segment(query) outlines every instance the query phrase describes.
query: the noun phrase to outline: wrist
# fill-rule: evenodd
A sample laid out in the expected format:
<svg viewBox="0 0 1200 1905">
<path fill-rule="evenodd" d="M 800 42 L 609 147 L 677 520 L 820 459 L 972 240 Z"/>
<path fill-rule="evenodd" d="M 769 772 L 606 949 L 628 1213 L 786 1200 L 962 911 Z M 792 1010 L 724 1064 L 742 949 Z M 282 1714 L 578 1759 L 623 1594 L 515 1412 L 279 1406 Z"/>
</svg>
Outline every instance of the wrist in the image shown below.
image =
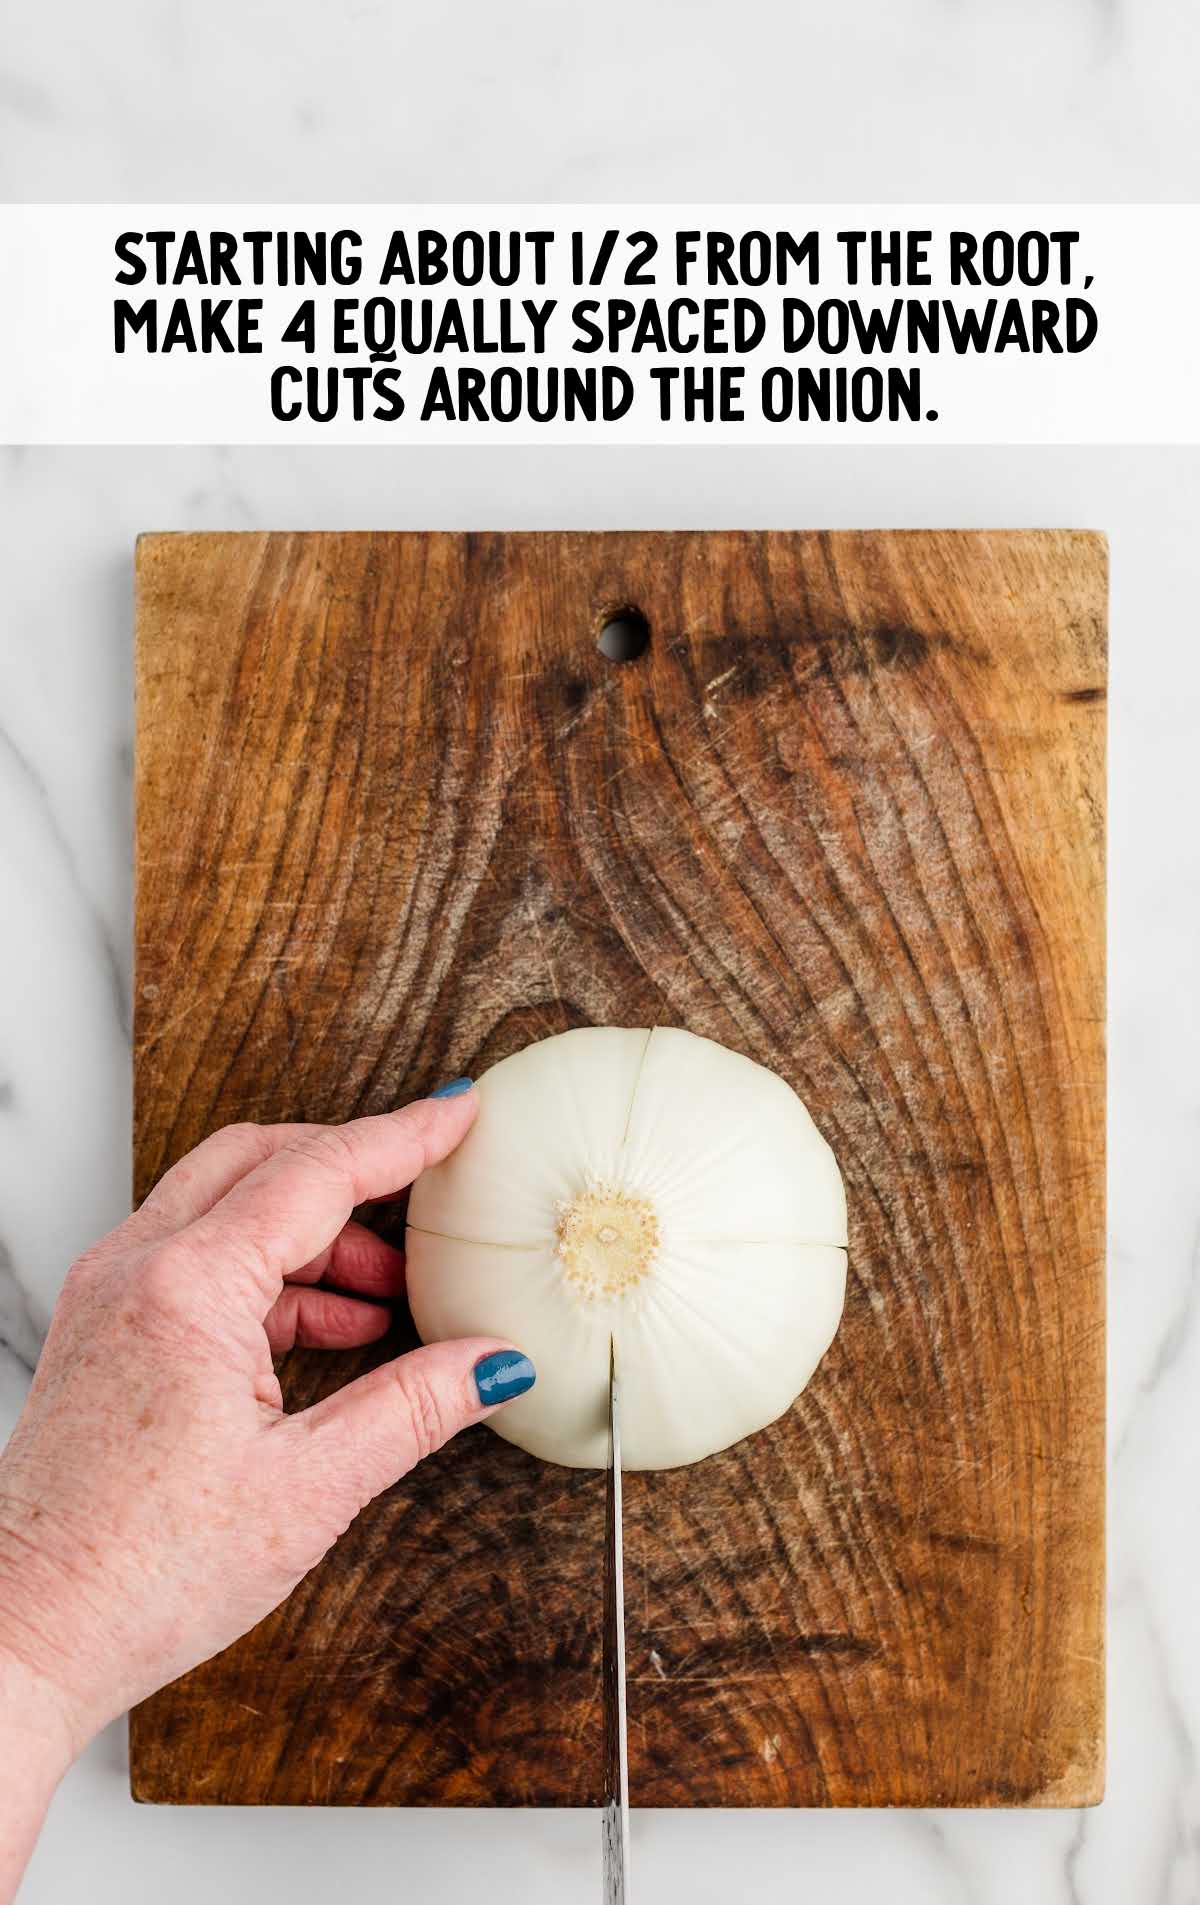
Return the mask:
<svg viewBox="0 0 1200 1905">
<path fill-rule="evenodd" d="M 0 1759 L 6 1767 L 23 1767 L 30 1790 L 44 1787 L 47 1800 L 86 1740 L 77 1737 L 58 1686 L 12 1650 L 0 1636 L 0 1747 Z"/>
<path fill-rule="evenodd" d="M 0 1902 L 13 1900 L 57 1785 L 70 1765 L 75 1750 L 55 1687 L 0 1643 L 0 1785 Z"/>
<path fill-rule="evenodd" d="M 9 1525 L 0 1525 L 0 1734 L 10 1759 L 23 1752 L 33 1781 L 47 1781 L 49 1793 L 98 1728 L 87 1724 L 81 1703 L 71 1698 L 69 1653 L 64 1644 L 72 1624 L 61 1596 L 55 1593 L 56 1575 L 36 1549 Z"/>
</svg>

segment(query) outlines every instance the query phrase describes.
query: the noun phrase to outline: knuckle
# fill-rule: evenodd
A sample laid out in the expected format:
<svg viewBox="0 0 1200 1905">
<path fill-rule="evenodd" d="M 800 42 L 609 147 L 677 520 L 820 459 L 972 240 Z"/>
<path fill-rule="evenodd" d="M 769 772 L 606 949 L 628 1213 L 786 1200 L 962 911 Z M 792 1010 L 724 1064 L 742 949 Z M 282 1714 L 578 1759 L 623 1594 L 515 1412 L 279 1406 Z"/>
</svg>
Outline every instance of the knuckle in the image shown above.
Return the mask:
<svg viewBox="0 0 1200 1905">
<path fill-rule="evenodd" d="M 275 1148 L 266 1128 L 252 1121 L 242 1120 L 223 1127 L 210 1140 L 215 1149 L 222 1153 L 228 1152 L 239 1163 L 244 1163 L 248 1170 L 269 1161 Z"/>
<path fill-rule="evenodd" d="M 270 1236 L 261 1238 L 253 1234 L 231 1229 L 227 1241 L 218 1254 L 217 1269 L 225 1271 L 239 1271 L 250 1279 L 259 1289 L 269 1292 L 277 1290 L 281 1281 L 281 1274 L 276 1262 L 286 1254 L 281 1243 Z"/>
<path fill-rule="evenodd" d="M 192 1286 L 184 1253 L 177 1239 L 169 1244 L 155 1247 L 146 1252 L 137 1267 L 133 1278 L 139 1306 L 143 1311 L 158 1317 L 173 1317 L 182 1313 L 187 1307 Z"/>
<path fill-rule="evenodd" d="M 403 1360 L 396 1365 L 396 1380 L 410 1429 L 416 1460 L 420 1461 L 442 1447 L 452 1430 L 444 1406 L 434 1386 L 419 1369 L 405 1368 Z"/>
<path fill-rule="evenodd" d="M 310 1288 L 303 1290 L 303 1303 L 300 1289 L 285 1290 L 276 1307 L 293 1331 L 296 1344 L 303 1347 L 318 1347 L 336 1340 L 340 1318 L 337 1306 L 325 1291 Z"/>
<path fill-rule="evenodd" d="M 173 1224 L 180 1220 L 181 1209 L 185 1211 L 198 1193 L 202 1173 L 195 1167 L 190 1154 L 170 1168 L 152 1188 L 135 1212 L 131 1221 L 138 1235 L 144 1238 L 169 1232 Z"/>
<path fill-rule="evenodd" d="M 297 1154 L 328 1170 L 342 1180 L 352 1180 L 355 1174 L 356 1159 L 353 1145 L 342 1126 L 326 1126 L 299 1139 L 294 1147 Z"/>
<path fill-rule="evenodd" d="M 98 1273 L 106 1267 L 109 1259 L 109 1239 L 104 1239 L 81 1253 L 70 1266 L 65 1277 L 60 1299 L 73 1294 L 94 1281 Z"/>
<path fill-rule="evenodd" d="M 400 1108 L 393 1116 L 395 1127 L 405 1143 L 412 1147 L 418 1158 L 427 1154 L 439 1126 L 439 1105 L 427 1098 L 416 1100 Z"/>
<path fill-rule="evenodd" d="M 227 1143 L 239 1149 L 267 1151 L 268 1142 L 264 1128 L 252 1120 L 239 1120 L 222 1127 L 218 1135 Z"/>
<path fill-rule="evenodd" d="M 189 1190 L 195 1179 L 195 1172 L 185 1158 L 174 1165 L 160 1177 L 139 1205 L 135 1214 L 137 1218 L 152 1217 L 169 1211 L 176 1192 Z"/>
</svg>

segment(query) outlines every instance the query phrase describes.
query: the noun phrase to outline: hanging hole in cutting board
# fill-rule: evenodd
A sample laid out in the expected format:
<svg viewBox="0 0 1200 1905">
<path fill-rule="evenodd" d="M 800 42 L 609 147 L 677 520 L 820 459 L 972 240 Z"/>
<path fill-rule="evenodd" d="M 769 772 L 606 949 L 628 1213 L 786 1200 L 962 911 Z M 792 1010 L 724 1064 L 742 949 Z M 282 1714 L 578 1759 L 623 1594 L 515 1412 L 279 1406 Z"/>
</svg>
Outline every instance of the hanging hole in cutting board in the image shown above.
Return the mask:
<svg viewBox="0 0 1200 1905">
<path fill-rule="evenodd" d="M 636 607 L 628 606 L 608 614 L 605 618 L 597 641 L 598 650 L 608 659 L 619 662 L 634 661 L 644 654 L 650 643 L 650 627 L 644 615 Z"/>
</svg>

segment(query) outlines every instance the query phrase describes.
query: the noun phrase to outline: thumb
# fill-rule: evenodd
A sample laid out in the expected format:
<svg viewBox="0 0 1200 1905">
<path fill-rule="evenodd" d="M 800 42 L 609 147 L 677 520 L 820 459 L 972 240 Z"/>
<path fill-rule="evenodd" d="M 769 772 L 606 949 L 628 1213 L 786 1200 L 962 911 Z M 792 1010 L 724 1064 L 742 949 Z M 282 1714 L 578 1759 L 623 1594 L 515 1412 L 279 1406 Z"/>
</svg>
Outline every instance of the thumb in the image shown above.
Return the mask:
<svg viewBox="0 0 1200 1905">
<path fill-rule="evenodd" d="M 378 1367 L 288 1421 L 294 1433 L 307 1438 L 309 1459 L 318 1449 L 365 1502 L 393 1484 L 463 1428 L 488 1418 L 497 1408 L 527 1391 L 535 1381 L 534 1365 L 520 1350 L 484 1337 L 432 1343 Z"/>
</svg>

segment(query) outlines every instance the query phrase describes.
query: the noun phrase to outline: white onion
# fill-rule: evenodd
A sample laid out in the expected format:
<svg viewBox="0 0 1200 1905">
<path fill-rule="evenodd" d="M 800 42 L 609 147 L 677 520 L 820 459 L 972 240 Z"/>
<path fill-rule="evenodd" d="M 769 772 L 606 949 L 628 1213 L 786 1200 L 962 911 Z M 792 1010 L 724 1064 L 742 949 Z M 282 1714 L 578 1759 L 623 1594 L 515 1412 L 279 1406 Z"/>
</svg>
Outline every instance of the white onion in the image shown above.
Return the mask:
<svg viewBox="0 0 1200 1905">
<path fill-rule="evenodd" d="M 478 1119 L 457 1152 L 421 1176 L 412 1193 L 407 1237 L 408 1291 L 417 1328 L 426 1341 L 483 1333 L 508 1339 L 531 1356 L 537 1371 L 536 1387 L 491 1419 L 497 1432 L 539 1457 L 573 1467 L 605 1465 L 610 1336 L 621 1376 L 623 1465 L 648 1470 L 693 1462 L 761 1428 L 785 1411 L 804 1387 L 835 1333 L 845 1296 L 846 1208 L 837 1162 L 797 1095 L 778 1076 L 711 1041 L 674 1029 L 584 1028 L 538 1042 L 495 1066 L 480 1079 Z"/>
</svg>

